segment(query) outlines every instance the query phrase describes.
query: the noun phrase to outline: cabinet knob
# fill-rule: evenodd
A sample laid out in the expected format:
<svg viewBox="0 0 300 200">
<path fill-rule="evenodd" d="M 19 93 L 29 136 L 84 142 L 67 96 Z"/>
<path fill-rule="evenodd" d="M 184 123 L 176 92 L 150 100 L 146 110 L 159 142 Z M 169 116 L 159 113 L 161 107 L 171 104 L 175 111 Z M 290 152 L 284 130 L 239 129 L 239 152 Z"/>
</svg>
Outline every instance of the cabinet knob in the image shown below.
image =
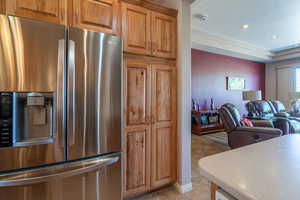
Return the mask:
<svg viewBox="0 0 300 200">
<path fill-rule="evenodd" d="M 150 119 L 149 118 L 151 117 L 147 116 L 146 115 L 145 122 L 146 124 L 150 124 Z"/>
<path fill-rule="evenodd" d="M 149 40 L 148 45 L 148 49 L 150 52 L 152 48 L 152 44 Z"/>
</svg>

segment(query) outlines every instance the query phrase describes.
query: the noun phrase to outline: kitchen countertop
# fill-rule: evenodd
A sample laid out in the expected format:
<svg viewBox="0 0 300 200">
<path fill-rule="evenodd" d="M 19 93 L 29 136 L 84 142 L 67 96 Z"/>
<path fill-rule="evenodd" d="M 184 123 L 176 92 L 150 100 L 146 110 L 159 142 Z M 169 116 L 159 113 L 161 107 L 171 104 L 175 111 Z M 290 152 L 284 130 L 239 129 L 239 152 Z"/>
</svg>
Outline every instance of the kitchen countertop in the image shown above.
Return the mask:
<svg viewBox="0 0 300 200">
<path fill-rule="evenodd" d="M 294 134 L 280 137 L 226 152 L 204 158 L 199 161 L 200 173 L 209 180 L 223 189 L 234 197 L 240 200 L 293 200 L 300 199 L 300 135 Z"/>
</svg>

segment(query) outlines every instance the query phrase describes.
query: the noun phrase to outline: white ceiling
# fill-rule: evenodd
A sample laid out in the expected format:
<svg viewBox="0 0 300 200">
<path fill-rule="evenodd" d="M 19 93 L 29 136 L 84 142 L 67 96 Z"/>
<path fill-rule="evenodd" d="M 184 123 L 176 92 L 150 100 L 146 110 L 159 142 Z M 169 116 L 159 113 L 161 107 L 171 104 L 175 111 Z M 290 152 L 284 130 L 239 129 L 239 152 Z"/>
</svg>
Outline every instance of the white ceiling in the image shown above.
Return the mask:
<svg viewBox="0 0 300 200">
<path fill-rule="evenodd" d="M 207 32 L 212 34 L 245 42 L 255 46 L 269 50 L 279 49 L 300 43 L 300 0 L 197 0 L 192 5 L 192 27 L 198 30 Z M 206 21 L 201 21 L 193 16 L 195 14 L 200 14 L 208 16 Z M 249 29 L 243 29 L 243 24 L 249 24 Z M 277 39 L 273 39 L 274 34 L 279 37 Z"/>
</svg>

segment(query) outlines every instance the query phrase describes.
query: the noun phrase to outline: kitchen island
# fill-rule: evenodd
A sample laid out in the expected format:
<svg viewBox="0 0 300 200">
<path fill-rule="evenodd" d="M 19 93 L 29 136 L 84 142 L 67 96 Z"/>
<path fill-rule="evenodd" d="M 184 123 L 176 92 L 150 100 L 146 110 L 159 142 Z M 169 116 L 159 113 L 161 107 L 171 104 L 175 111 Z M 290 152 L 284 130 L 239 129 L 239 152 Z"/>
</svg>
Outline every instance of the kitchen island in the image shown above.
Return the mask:
<svg viewBox="0 0 300 200">
<path fill-rule="evenodd" d="M 200 173 L 211 182 L 211 195 L 214 199 L 216 190 L 220 188 L 238 200 L 293 200 L 300 199 L 300 135 L 294 134 L 280 137 L 240 148 L 215 155 L 204 158 L 199 161 Z"/>
</svg>

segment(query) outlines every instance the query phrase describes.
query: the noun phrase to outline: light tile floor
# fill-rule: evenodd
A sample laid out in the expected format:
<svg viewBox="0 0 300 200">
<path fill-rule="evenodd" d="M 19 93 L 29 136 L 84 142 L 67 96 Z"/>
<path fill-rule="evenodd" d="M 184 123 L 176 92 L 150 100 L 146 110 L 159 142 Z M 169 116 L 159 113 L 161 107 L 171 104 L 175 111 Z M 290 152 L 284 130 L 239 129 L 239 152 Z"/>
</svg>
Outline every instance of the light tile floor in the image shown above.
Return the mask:
<svg viewBox="0 0 300 200">
<path fill-rule="evenodd" d="M 193 190 L 185 194 L 179 194 L 173 186 L 165 188 L 161 190 L 150 193 L 140 197 L 133 199 L 136 200 L 210 200 L 210 185 L 208 181 L 199 174 L 198 169 L 198 162 L 201 158 L 228 150 L 230 149 L 226 146 L 209 140 L 207 138 L 194 135 L 192 135 L 192 178 Z"/>
</svg>

